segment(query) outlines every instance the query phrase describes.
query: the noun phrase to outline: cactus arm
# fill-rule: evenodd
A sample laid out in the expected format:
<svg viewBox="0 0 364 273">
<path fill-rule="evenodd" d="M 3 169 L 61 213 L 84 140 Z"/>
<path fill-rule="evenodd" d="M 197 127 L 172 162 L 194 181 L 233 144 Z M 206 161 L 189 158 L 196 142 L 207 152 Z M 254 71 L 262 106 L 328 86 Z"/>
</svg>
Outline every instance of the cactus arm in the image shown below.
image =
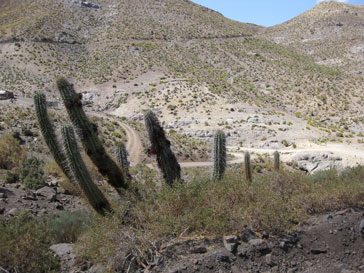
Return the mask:
<svg viewBox="0 0 364 273">
<path fill-rule="evenodd" d="M 80 95 L 76 93 L 72 85 L 64 78 L 57 79 L 57 85 L 68 114 L 73 125 L 76 129 L 76 132 L 80 138 L 83 146 L 87 154 L 96 166 L 101 174 L 107 177 L 109 183 L 119 192 L 121 188 L 128 189 L 129 186 L 116 162 L 107 154 L 94 129 L 92 124 L 87 117 L 82 107 L 81 99 Z"/>
<path fill-rule="evenodd" d="M 93 182 L 90 174 L 87 169 L 85 164 L 80 154 L 73 129 L 71 125 L 64 125 L 61 130 L 63 138 L 66 154 L 70 165 L 73 172 L 74 176 L 79 184 L 89 202 L 92 206 L 99 214 L 104 215 L 106 211 L 111 211 L 110 205 L 105 197 L 99 189 Z"/>
<path fill-rule="evenodd" d="M 45 94 L 38 92 L 34 96 L 34 103 L 37 117 L 43 137 L 50 151 L 53 156 L 55 161 L 69 180 L 73 181 L 72 173 L 69 168 L 67 162 L 66 154 L 62 151 L 61 146 L 58 141 L 53 127 L 50 121 L 47 110 L 46 99 Z"/>
<path fill-rule="evenodd" d="M 165 180 L 168 185 L 172 186 L 175 180 L 179 180 L 181 177 L 181 169 L 176 157 L 175 156 L 170 147 L 170 142 L 166 137 L 164 131 L 155 115 L 151 110 L 145 113 L 144 117 L 146 128 L 148 132 L 149 139 L 151 143 L 151 151 L 156 154 L 157 158 L 157 162 L 158 166 L 162 172 Z"/>
</svg>

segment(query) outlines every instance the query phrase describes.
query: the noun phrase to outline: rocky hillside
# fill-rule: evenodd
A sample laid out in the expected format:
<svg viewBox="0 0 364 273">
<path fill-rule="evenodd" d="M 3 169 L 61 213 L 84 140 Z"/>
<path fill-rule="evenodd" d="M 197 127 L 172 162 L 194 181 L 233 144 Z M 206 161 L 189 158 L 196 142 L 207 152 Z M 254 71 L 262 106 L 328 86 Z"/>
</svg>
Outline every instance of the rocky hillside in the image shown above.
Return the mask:
<svg viewBox="0 0 364 273">
<path fill-rule="evenodd" d="M 363 83 L 361 79 L 346 75 L 340 70 L 315 63 L 315 56 L 309 56 L 304 52 L 299 52 L 266 39 L 274 29 L 267 30 L 263 36 L 260 34 L 264 29 L 258 26 L 236 22 L 225 18 L 221 14 L 187 1 L 166 0 L 156 1 L 148 0 L 126 1 L 96 1 L 92 3 L 83 1 L 72 1 L 39 0 L 35 1 L 0 1 L 0 72 L 0 88 L 30 95 L 33 90 L 40 89 L 48 91 L 53 94 L 55 77 L 62 74 L 73 80 L 80 87 L 84 89 L 91 88 L 101 90 L 105 96 L 113 98 L 116 90 L 143 93 L 149 91 L 147 86 L 151 85 L 159 94 L 170 89 L 170 83 L 176 80 L 188 80 L 187 90 L 207 88 L 209 97 L 218 101 L 225 100 L 232 103 L 247 103 L 256 105 L 261 110 L 272 107 L 284 111 L 288 107 L 308 115 L 314 110 L 329 116 L 345 109 L 359 110 L 362 102 L 358 95 Z M 168 100 L 163 105 L 158 105 L 149 98 L 144 98 L 139 102 L 146 107 L 168 107 Z M 189 105 L 189 101 L 180 96 L 177 108 Z M 201 95 L 202 104 L 209 100 L 207 96 Z"/>
<path fill-rule="evenodd" d="M 350 5 L 342 3 L 332 2 L 321 2 L 312 9 L 285 23 L 268 28 L 263 36 L 276 43 L 290 47 L 314 58 L 317 63 L 340 68 L 341 70 L 355 74 L 363 74 L 364 48 L 362 43 L 364 32 L 364 6 L 358 5 Z"/>
</svg>

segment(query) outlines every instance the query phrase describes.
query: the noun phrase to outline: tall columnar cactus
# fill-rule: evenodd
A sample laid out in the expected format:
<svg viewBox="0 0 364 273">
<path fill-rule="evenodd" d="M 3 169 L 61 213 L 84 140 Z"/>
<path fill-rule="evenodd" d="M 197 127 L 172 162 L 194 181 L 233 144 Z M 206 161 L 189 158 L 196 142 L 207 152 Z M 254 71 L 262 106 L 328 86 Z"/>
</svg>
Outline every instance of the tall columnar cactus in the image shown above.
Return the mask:
<svg viewBox="0 0 364 273">
<path fill-rule="evenodd" d="M 275 151 L 274 154 L 274 170 L 278 172 L 280 167 L 280 155 L 278 151 Z"/>
<path fill-rule="evenodd" d="M 95 131 L 94 127 L 87 117 L 82 107 L 81 98 L 81 94 L 77 94 L 74 89 L 73 85 L 69 83 L 65 78 L 61 78 L 57 80 L 57 85 L 71 121 L 76 130 L 76 131 L 80 138 L 83 146 L 86 152 L 98 169 L 100 173 L 108 178 L 108 182 L 117 190 L 120 192 L 120 188 L 128 189 L 128 184 L 123 176 L 122 172 L 118 166 L 106 152 Z"/>
<path fill-rule="evenodd" d="M 249 182 L 253 181 L 252 180 L 252 176 L 250 160 L 250 156 L 249 152 L 246 152 L 244 156 L 245 175 L 245 179 Z"/>
<path fill-rule="evenodd" d="M 50 121 L 47 110 L 46 99 L 45 94 L 38 92 L 34 96 L 34 103 L 37 117 L 40 128 L 45 141 L 50 151 L 53 156 L 55 161 L 69 180 L 72 181 L 73 179 L 72 173 L 67 164 L 67 159 L 65 154 L 61 148 L 61 146 L 58 141 L 53 127 Z"/>
<path fill-rule="evenodd" d="M 130 163 L 128 160 L 128 154 L 125 145 L 122 143 L 116 147 L 115 153 L 117 161 L 127 177 L 129 177 L 129 169 Z"/>
<path fill-rule="evenodd" d="M 177 160 L 170 147 L 170 142 L 166 137 L 164 131 L 155 115 L 152 111 L 147 111 L 144 116 L 145 123 L 148 133 L 151 144 L 150 153 L 152 154 L 156 154 L 157 158 L 157 163 L 163 174 L 164 179 L 168 185 L 172 186 L 174 181 L 181 179 L 181 169 L 179 164 Z"/>
<path fill-rule="evenodd" d="M 61 130 L 63 138 L 65 151 L 67 156 L 67 158 L 76 180 L 85 194 L 87 199 L 95 210 L 99 213 L 103 215 L 105 214 L 105 211 L 112 211 L 109 203 L 97 186 L 93 183 L 92 179 L 80 154 L 73 129 L 71 125 L 64 125 Z"/>
<path fill-rule="evenodd" d="M 226 138 L 224 132 L 220 130 L 218 130 L 215 135 L 214 139 L 213 152 L 213 159 L 214 163 L 213 168 L 213 178 L 217 179 L 221 179 L 225 171 L 226 167 Z"/>
</svg>

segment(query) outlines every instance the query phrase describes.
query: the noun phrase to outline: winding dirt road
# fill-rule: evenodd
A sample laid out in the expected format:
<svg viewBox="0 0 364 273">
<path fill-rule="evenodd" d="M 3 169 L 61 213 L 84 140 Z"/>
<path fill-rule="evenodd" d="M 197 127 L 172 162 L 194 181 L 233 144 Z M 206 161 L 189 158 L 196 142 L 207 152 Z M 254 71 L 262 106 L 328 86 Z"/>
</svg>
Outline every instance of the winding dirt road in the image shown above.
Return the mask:
<svg viewBox="0 0 364 273">
<path fill-rule="evenodd" d="M 342 163 L 343 167 L 350 167 L 358 165 L 364 165 L 364 149 L 361 145 L 357 145 L 341 143 L 331 143 L 323 145 L 319 145 L 309 142 L 307 142 L 295 149 L 290 148 L 278 149 L 255 148 L 241 147 L 240 148 L 234 147 L 227 147 L 231 154 L 236 158 L 228 162 L 228 164 L 239 164 L 244 162 L 244 152 L 248 151 L 252 153 L 254 158 L 254 153 L 267 154 L 271 154 L 275 151 L 279 151 L 281 155 L 281 160 L 286 162 L 294 160 L 295 156 L 306 153 L 328 153 L 342 158 Z M 127 141 L 126 145 L 129 155 L 132 167 L 142 162 L 143 158 L 143 152 L 144 148 L 139 135 L 131 126 L 120 121 L 115 115 L 91 111 L 87 111 L 88 114 L 104 118 L 109 118 L 116 122 L 126 131 Z M 207 167 L 212 166 L 212 161 L 208 162 L 180 162 L 181 167 L 185 168 L 202 167 Z M 34 101 L 30 98 L 18 98 L 15 104 L 32 107 Z M 153 169 L 157 167 L 152 164 L 146 164 Z M 2 103 L 6 104 L 11 102 L 3 101 Z"/>
<path fill-rule="evenodd" d="M 129 155 L 129 159 L 131 166 L 134 166 L 142 162 L 143 146 L 141 140 L 138 133 L 131 127 L 128 124 L 120 122 L 117 118 L 110 114 L 107 115 L 99 112 L 87 112 L 94 116 L 95 116 L 103 118 L 109 118 L 116 122 L 125 130 L 127 139 L 126 147 Z"/>
<path fill-rule="evenodd" d="M 230 152 L 235 158 L 227 163 L 230 164 L 240 164 L 244 162 L 244 152 L 248 151 L 253 154 L 251 158 L 254 158 L 254 154 L 269 154 L 271 155 L 276 151 L 280 152 L 282 161 L 286 162 L 291 161 L 299 154 L 316 153 L 328 153 L 342 158 L 342 163 L 344 167 L 352 167 L 359 164 L 364 165 L 364 150 L 359 146 L 344 144 L 331 144 L 320 145 L 309 143 L 300 148 L 295 149 L 291 148 L 278 149 L 256 148 L 241 147 L 238 149 L 235 147 L 227 147 Z M 101 113 L 93 112 L 90 114 L 105 118 L 110 118 L 116 121 L 121 127 L 125 129 L 127 138 L 127 142 L 126 146 L 130 156 L 131 167 L 141 163 L 143 156 L 143 146 L 140 138 L 138 132 L 128 125 L 119 121 L 117 118 L 112 115 L 108 115 Z M 213 165 L 213 161 L 206 161 L 204 162 L 180 162 L 180 167 L 185 168 L 208 167 Z M 147 164 L 148 167 L 155 169 L 157 165 L 153 164 Z"/>
</svg>

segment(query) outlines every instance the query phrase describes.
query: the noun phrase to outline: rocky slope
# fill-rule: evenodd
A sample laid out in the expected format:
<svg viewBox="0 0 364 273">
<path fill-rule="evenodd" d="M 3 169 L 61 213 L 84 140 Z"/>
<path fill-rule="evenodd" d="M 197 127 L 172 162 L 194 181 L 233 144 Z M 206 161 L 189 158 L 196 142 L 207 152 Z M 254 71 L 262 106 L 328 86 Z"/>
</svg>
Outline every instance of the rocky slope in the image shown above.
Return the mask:
<svg viewBox="0 0 364 273">
<path fill-rule="evenodd" d="M 333 67 L 339 67 L 343 70 L 353 74 L 363 74 L 362 66 L 364 59 L 364 48 L 362 44 L 362 38 L 364 34 L 363 26 L 364 24 L 364 7 L 361 5 L 350 5 L 333 1 L 331 2 L 322 2 L 310 10 L 300 15 L 285 23 L 268 28 L 265 32 L 263 36 L 279 44 L 287 46 L 313 57 L 317 63 L 327 65 Z"/>
<path fill-rule="evenodd" d="M 143 104 L 147 108 L 153 107 L 167 110 L 168 99 L 164 99 L 165 105 L 144 97 L 142 93 L 155 91 L 162 96 L 166 96 L 175 81 L 188 80 L 183 89 L 189 92 L 196 90 L 203 106 L 207 106 L 207 98 L 202 90 L 206 89 L 211 96 L 224 103 L 243 103 L 256 104 L 261 111 L 267 108 L 285 111 L 284 107 L 292 106 L 294 110 L 304 111 L 308 114 L 314 110 L 329 115 L 348 108 L 357 111 L 361 106 L 359 91 L 363 83 L 361 79 L 346 75 L 341 71 L 317 64 L 305 52 L 301 53 L 265 39 L 271 29 L 261 36 L 262 27 L 232 21 L 215 12 L 188 1 L 174 1 L 170 0 L 156 1 L 149 0 L 127 1 L 96 1 L 92 3 L 81 1 L 69 1 L 39 0 L 35 1 L 1 1 L 0 6 L 0 19 L 1 88 L 12 90 L 18 93 L 26 93 L 38 89 L 46 90 L 54 94 L 54 78 L 61 74 L 68 76 L 81 88 L 98 90 L 106 97 L 127 102 L 134 97 L 141 99 L 138 103 Z M 179 109 L 185 107 L 191 111 L 192 104 L 181 96 L 175 106 Z M 111 106 L 119 107 L 120 103 Z"/>
</svg>

